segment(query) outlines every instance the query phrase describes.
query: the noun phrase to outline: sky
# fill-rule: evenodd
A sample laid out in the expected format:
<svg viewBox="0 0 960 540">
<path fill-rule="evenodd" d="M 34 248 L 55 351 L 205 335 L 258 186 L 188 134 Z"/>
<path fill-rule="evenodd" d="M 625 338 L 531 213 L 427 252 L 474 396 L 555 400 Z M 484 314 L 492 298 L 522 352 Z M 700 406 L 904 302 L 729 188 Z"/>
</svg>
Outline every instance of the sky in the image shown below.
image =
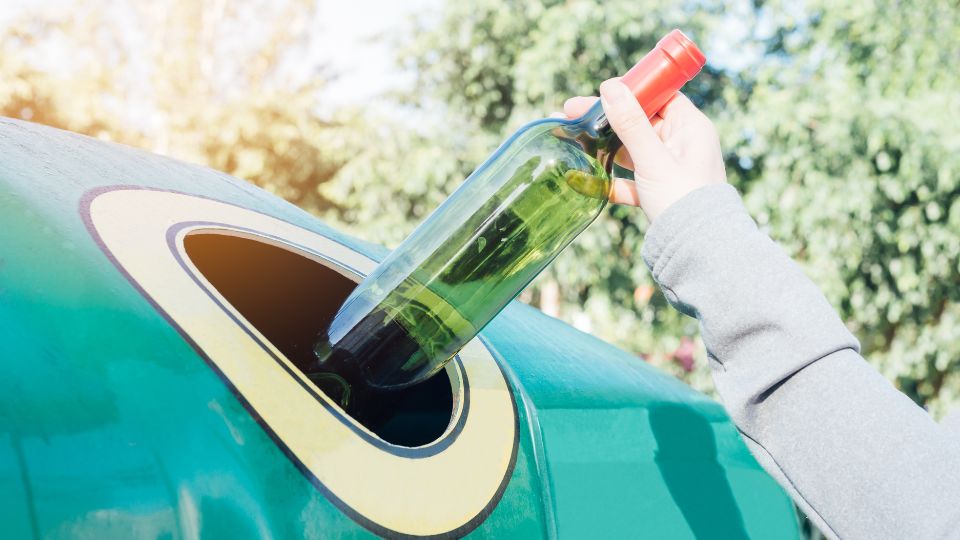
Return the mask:
<svg viewBox="0 0 960 540">
<path fill-rule="evenodd" d="M 321 100 L 323 108 L 333 110 L 340 106 L 361 104 L 385 92 L 412 82 L 412 74 L 403 72 L 395 63 L 390 38 L 409 28 L 409 19 L 415 15 L 423 15 L 439 9 L 443 0 L 317 0 L 316 15 L 311 27 L 313 33 L 309 53 L 312 62 L 327 67 L 334 78 L 323 90 Z M 8 24 L 27 9 L 49 10 L 54 13 L 66 13 L 70 8 L 70 0 L 0 0 L 0 27 Z"/>
<path fill-rule="evenodd" d="M 339 77 L 326 88 L 322 98 L 324 107 L 336 108 L 341 105 L 353 105 L 365 102 L 387 90 L 410 83 L 413 74 L 402 72 L 394 63 L 395 54 L 390 45 L 390 37 L 395 33 L 409 32 L 408 19 L 415 15 L 423 16 L 439 10 L 444 0 L 319 0 L 315 27 L 323 34 L 314 43 L 314 54 Z M 725 32 L 716 34 L 712 42 L 703 44 L 710 53 L 710 62 L 714 65 L 736 70 L 753 60 L 760 51 L 746 51 L 732 46 L 743 41 L 750 30 L 744 23 L 751 8 L 748 2 L 742 2 L 738 8 L 731 11 L 723 25 Z M 340 51 L 351 51 L 348 56 Z"/>
<path fill-rule="evenodd" d="M 390 37 L 408 27 L 408 19 L 414 15 L 438 9 L 441 4 L 441 0 L 319 0 L 315 28 L 322 34 L 313 43 L 312 54 L 324 64 L 329 66 L 336 77 L 324 90 L 321 98 L 322 106 L 331 108 L 362 103 L 385 92 L 408 83 L 412 80 L 412 74 L 403 72 L 395 63 Z M 348 56 L 342 51 L 351 51 Z"/>
<path fill-rule="evenodd" d="M 416 74 L 403 71 L 396 63 L 395 40 L 411 34 L 411 18 L 439 14 L 445 0 L 317 0 L 317 8 L 310 26 L 309 48 L 301 60 L 322 68 L 330 78 L 318 97 L 318 114 L 328 116 L 345 107 L 376 107 L 389 114 L 408 115 L 415 113 L 379 97 L 392 90 L 402 89 L 413 83 Z M 748 30 L 742 22 L 743 14 L 730 12 L 722 36 L 703 44 L 709 52 L 712 64 L 736 69 L 753 57 L 750 52 L 730 47 L 732 43 L 738 43 Z M 71 13 L 71 0 L 0 0 L 0 26 L 7 24 L 26 9 L 48 10 L 59 15 Z M 107 4 L 113 1 L 118 18 L 122 16 L 127 0 L 106 0 Z M 131 29 L 130 46 L 135 48 L 138 41 L 136 29 Z M 60 50 L 53 50 L 51 57 L 69 57 Z M 150 119 L 138 119 L 148 125 Z M 741 7 L 748 9 L 746 0 Z M 245 37 L 237 36 L 242 43 Z M 148 3 L 156 0 L 140 0 Z M 70 69 L 61 65 L 58 69 Z"/>
</svg>

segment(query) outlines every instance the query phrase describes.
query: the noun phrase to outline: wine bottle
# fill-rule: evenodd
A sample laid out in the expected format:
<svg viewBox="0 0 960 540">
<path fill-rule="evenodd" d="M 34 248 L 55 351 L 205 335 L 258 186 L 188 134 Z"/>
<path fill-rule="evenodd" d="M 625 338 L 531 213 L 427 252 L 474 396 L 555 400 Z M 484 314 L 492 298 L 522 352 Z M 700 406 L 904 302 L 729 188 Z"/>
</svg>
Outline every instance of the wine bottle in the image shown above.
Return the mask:
<svg viewBox="0 0 960 540">
<path fill-rule="evenodd" d="M 597 217 L 608 201 L 614 155 L 621 145 L 609 125 L 599 102 L 579 119 L 544 119 L 527 124 L 503 143 L 481 166 L 356 288 L 317 339 L 314 349 L 317 361 L 307 375 L 352 414 L 360 414 L 364 393 L 404 388 L 422 381 L 436 373 Z M 621 78 L 651 117 L 700 71 L 706 59 L 693 42 L 675 29 Z"/>
</svg>

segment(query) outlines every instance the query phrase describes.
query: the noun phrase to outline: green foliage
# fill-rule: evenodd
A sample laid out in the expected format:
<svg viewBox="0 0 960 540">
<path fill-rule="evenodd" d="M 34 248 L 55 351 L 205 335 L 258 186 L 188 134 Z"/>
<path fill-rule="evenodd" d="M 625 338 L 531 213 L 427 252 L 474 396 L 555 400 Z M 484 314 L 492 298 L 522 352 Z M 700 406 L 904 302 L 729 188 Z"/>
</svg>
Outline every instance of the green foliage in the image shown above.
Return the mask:
<svg viewBox="0 0 960 540">
<path fill-rule="evenodd" d="M 438 18 L 426 17 L 407 30 L 399 61 L 417 72 L 417 85 L 399 100 L 408 116 L 384 119 L 356 111 L 342 111 L 333 119 L 318 119 L 315 99 L 323 81 L 314 66 L 300 62 L 315 4 L 312 0 L 195 3 L 187 0 L 129 3 L 83 0 L 59 17 L 32 9 L 0 30 L 0 114 L 41 122 L 200 162 L 249 179 L 369 240 L 395 245 L 436 206 L 518 125 L 558 110 L 567 96 L 593 93 L 600 80 L 623 72 L 668 29 L 680 26 L 704 47 L 712 63 L 685 91 L 715 119 L 727 154 L 729 178 L 740 188 L 756 220 L 799 261 L 862 341 L 867 358 L 909 395 L 938 414 L 960 401 L 960 146 L 957 61 L 960 50 L 960 12 L 949 1 L 921 0 L 907 5 L 890 0 L 810 1 L 685 0 L 666 4 L 649 0 L 506 0 L 446 1 Z M 687 371 L 697 324 L 668 307 L 639 258 L 646 222 L 634 208 L 610 207 L 521 298 L 624 347 L 708 390 L 710 386 L 702 357 Z M 68 64 L 43 65 L 54 44 L 72 53 Z M 283 66 L 300 65 L 300 77 L 285 78 Z"/>
<path fill-rule="evenodd" d="M 685 91 L 716 120 L 727 155 L 730 178 L 743 192 L 756 220 L 806 269 L 862 341 L 867 358 L 911 396 L 937 413 L 960 398 L 960 376 L 951 374 L 960 362 L 960 197 L 960 133 L 953 124 L 960 110 L 954 66 L 960 41 L 960 15 L 949 4 L 928 0 L 909 5 L 861 0 L 840 5 L 822 0 L 797 5 L 789 2 L 750 4 L 733 0 L 693 3 L 482 0 L 468 3 L 446 2 L 441 19 L 421 26 L 402 54 L 402 61 L 417 70 L 419 85 L 406 100 L 447 119 L 443 125 L 381 127 L 378 143 L 342 169 L 324 192 L 347 210 L 332 217 L 346 220 L 358 235 L 396 243 L 519 124 L 559 109 L 566 96 L 594 93 L 599 81 L 623 72 L 670 27 L 682 27 L 712 54 L 710 44 L 724 44 L 734 59 L 711 65 Z M 522 297 L 551 311 L 555 290 L 560 289 L 560 316 L 644 356 L 702 388 L 710 388 L 702 357 L 691 374 L 681 368 L 697 325 L 668 308 L 639 258 L 645 222 L 637 210 L 612 206 Z"/>
<path fill-rule="evenodd" d="M 910 396 L 939 414 L 959 398 L 960 382 L 954 373 L 960 365 L 960 266 L 960 134 L 955 121 L 960 112 L 955 66 L 960 40 L 960 17 L 955 8 L 933 1 L 912 3 L 909 9 L 890 1 L 837 3 L 822 1 L 808 3 L 802 17 L 785 15 L 788 5 L 769 4 L 762 13 L 776 30 L 764 41 L 768 49 L 763 61 L 749 71 L 750 87 L 727 92 L 741 92 L 722 116 L 726 147 L 733 151 L 735 175 L 756 218 L 807 271 L 858 336 L 868 359 Z"/>
<path fill-rule="evenodd" d="M 447 2 L 440 22 L 421 29 L 403 51 L 402 61 L 417 71 L 419 84 L 407 99 L 427 110 L 441 109 L 447 123 L 397 131 L 385 128 L 391 135 L 375 137 L 379 144 L 346 166 L 323 193 L 347 210 L 328 217 L 345 221 L 354 233 L 381 241 L 399 241 L 468 175 L 508 135 L 523 123 L 560 109 L 567 96 L 594 93 L 599 81 L 624 72 L 670 28 L 680 26 L 696 38 L 705 37 L 708 27 L 721 18 L 721 4 L 677 4 L 666 8 L 659 3 L 627 1 L 523 2 L 487 0 L 467 3 Z M 678 348 L 688 355 L 685 337 L 695 335 L 697 325 L 670 308 L 655 287 L 639 257 L 645 225 L 635 209 L 610 207 L 532 286 L 522 297 L 632 351 L 644 351 L 649 359 L 681 375 L 685 369 L 671 361 Z M 690 90 L 698 101 L 713 101 L 727 75 L 708 68 Z M 686 376 L 707 389 L 705 369 Z M 559 283 L 559 306 L 552 295 L 541 295 L 544 286 L 554 291 Z"/>
<path fill-rule="evenodd" d="M 62 13 L 31 6 L 0 30 L 0 115 L 26 119 L 202 163 L 249 180 L 314 212 L 331 205 L 316 188 L 331 178 L 349 154 L 343 146 L 350 140 L 341 122 L 319 120 L 314 113 L 317 91 L 324 83 L 310 63 L 300 67 L 312 72 L 305 77 L 286 76 L 282 65 L 300 52 L 316 4 L 311 0 L 258 0 L 242 3 L 166 0 L 155 2 L 113 3 L 102 0 L 81 0 Z"/>
</svg>

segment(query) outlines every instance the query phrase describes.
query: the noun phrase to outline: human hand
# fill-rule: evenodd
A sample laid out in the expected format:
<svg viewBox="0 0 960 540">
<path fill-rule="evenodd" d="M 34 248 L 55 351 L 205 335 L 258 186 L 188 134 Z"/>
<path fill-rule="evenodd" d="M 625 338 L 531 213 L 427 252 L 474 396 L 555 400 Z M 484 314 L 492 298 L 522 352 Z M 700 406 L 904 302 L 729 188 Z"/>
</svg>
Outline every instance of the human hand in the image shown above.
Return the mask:
<svg viewBox="0 0 960 540">
<path fill-rule="evenodd" d="M 625 152 L 618 153 L 617 164 L 634 171 L 634 180 L 614 179 L 609 200 L 615 203 L 639 206 L 652 222 L 671 205 L 699 187 L 727 182 L 718 136 L 711 121 L 683 94 L 678 93 L 653 119 L 649 119 L 629 89 L 617 78 L 605 81 L 600 87 L 601 101 L 611 126 L 623 143 Z M 598 98 L 578 96 L 567 100 L 564 106 L 564 114 L 569 118 L 579 117 L 593 105 Z"/>
</svg>

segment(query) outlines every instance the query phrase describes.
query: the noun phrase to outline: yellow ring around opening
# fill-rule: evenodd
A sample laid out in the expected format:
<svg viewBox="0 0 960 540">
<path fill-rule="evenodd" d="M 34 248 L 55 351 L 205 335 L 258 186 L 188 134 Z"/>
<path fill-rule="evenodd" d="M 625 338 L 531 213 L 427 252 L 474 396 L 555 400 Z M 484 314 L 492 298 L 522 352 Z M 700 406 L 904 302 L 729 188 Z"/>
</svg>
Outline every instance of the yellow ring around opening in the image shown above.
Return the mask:
<svg viewBox="0 0 960 540">
<path fill-rule="evenodd" d="M 255 330 L 237 311 L 231 314 L 245 326 L 238 325 L 191 277 L 168 246 L 167 233 L 172 227 L 190 222 L 215 222 L 223 226 L 255 231 L 310 250 L 365 275 L 375 267 L 376 262 L 350 248 L 321 235 L 261 213 L 217 201 L 179 193 L 129 188 L 101 192 L 89 203 L 89 218 L 104 246 L 122 268 L 171 319 L 198 345 L 293 455 L 328 491 L 362 518 L 391 531 L 411 535 L 435 535 L 453 531 L 468 524 L 494 500 L 511 468 L 517 433 L 513 397 L 500 368 L 485 347 L 475 338 L 460 353 L 464 378 L 469 384 L 470 404 L 461 431 L 447 447 L 427 457 L 402 456 L 370 443 L 342 422 L 303 386 L 313 386 L 295 367 L 289 372 L 269 354 L 292 367 L 287 359 Z M 189 262 L 178 240 L 181 259 Z M 252 336 L 258 336 L 270 352 Z"/>
</svg>

